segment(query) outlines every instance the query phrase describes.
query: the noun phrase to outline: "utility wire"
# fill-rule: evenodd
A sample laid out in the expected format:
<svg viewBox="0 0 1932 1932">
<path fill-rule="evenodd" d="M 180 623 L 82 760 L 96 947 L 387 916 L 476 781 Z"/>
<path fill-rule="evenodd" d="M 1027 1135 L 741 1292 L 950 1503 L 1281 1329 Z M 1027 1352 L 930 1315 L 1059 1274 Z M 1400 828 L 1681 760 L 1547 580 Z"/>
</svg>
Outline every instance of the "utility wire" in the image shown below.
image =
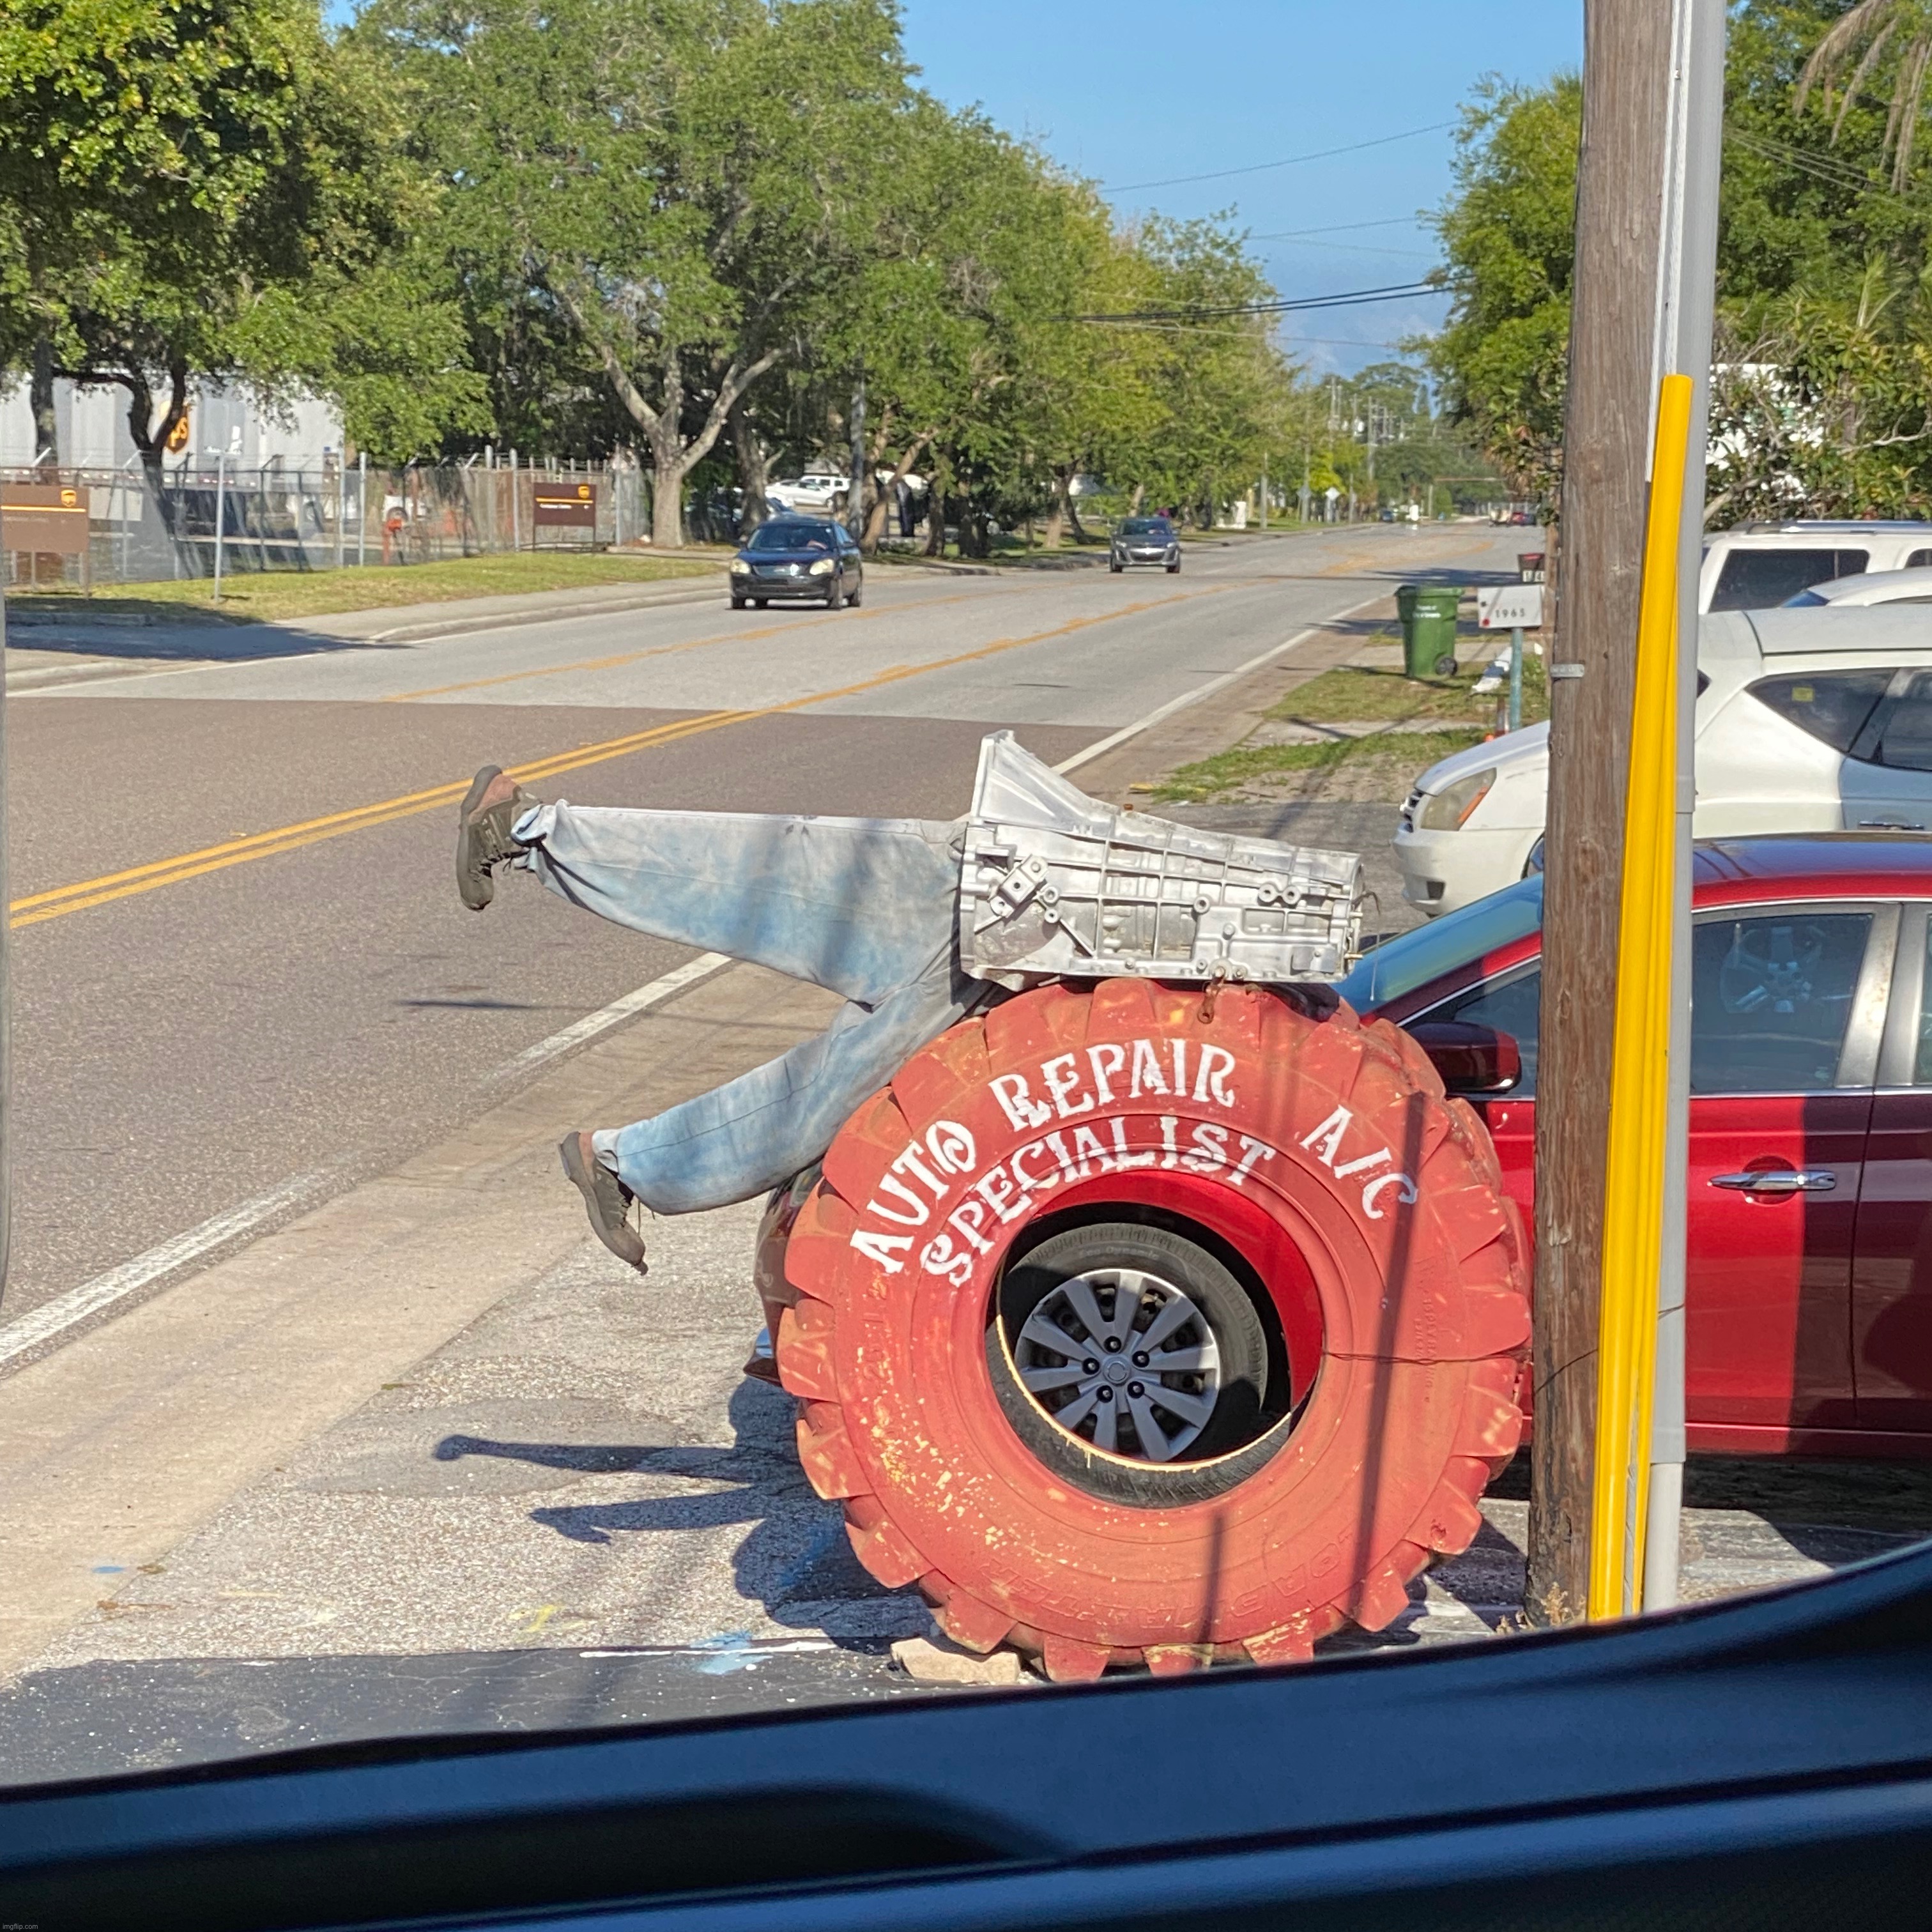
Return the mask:
<svg viewBox="0 0 1932 1932">
<path fill-rule="evenodd" d="M 1189 322 L 1236 316 L 1279 314 L 1304 310 L 1354 306 L 1448 292 L 1434 281 L 1419 280 L 1319 297 L 1279 299 L 1264 302 L 1174 309 L 1071 315 L 1055 319 L 1067 322 L 1102 323 L 1133 323 L 1158 321 Z"/>
<path fill-rule="evenodd" d="M 1359 152 L 1442 130 L 1458 124 L 1454 121 L 1446 121 L 1388 136 L 1274 161 L 1175 177 L 1126 184 L 1102 185 L 1101 193 L 1119 193 L 1245 176 Z"/>
<path fill-rule="evenodd" d="M 1415 225 L 1416 217 L 1405 216 L 1286 231 L 1271 231 L 1247 237 L 1253 240 L 1294 238 L 1397 225 Z"/>
<path fill-rule="evenodd" d="M 1810 174 L 1828 183 L 1864 194 L 1898 198 L 1898 191 L 1846 164 L 1728 126 L 1724 136 L 1726 141 Z"/>
</svg>

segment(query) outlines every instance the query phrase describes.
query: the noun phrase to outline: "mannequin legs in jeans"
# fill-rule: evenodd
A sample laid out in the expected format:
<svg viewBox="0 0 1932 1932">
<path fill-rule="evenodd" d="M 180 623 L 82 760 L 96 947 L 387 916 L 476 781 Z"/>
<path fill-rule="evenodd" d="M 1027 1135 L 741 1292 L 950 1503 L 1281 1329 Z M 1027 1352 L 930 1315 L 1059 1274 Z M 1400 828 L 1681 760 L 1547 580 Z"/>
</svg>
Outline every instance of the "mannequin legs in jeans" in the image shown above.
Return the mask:
<svg viewBox="0 0 1932 1932">
<path fill-rule="evenodd" d="M 647 1120 L 572 1134 L 562 1148 L 566 1171 L 584 1193 L 593 1226 L 607 1246 L 641 1270 L 644 1246 L 625 1212 L 633 1198 L 661 1213 L 682 1213 L 727 1204 L 768 1191 L 818 1158 L 859 1102 L 883 1086 L 913 1052 L 968 1012 L 989 990 L 956 964 L 960 827 L 931 821 L 585 808 L 538 802 L 486 766 L 466 800 L 459 832 L 458 872 L 466 904 L 482 910 L 494 894 L 493 871 L 501 866 L 530 873 L 561 898 L 644 934 L 758 964 L 842 994 L 848 1003 L 824 1033 L 736 1079 Z"/>
</svg>

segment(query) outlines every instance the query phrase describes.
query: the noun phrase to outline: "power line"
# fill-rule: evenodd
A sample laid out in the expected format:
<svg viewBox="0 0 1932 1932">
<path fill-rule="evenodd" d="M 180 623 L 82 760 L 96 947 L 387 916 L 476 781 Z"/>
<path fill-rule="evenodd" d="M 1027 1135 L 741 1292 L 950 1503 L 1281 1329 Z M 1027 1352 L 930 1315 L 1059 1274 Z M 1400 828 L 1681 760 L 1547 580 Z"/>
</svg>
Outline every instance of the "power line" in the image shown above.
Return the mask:
<svg viewBox="0 0 1932 1932">
<path fill-rule="evenodd" d="M 1447 129 L 1458 124 L 1447 121 L 1372 140 L 1267 163 L 1166 178 L 1118 184 L 1102 184 L 1102 193 L 1120 193 L 1249 175 L 1365 150 Z"/>
<path fill-rule="evenodd" d="M 1727 125 L 1724 138 L 1729 142 L 1810 174 L 1831 184 L 1865 194 L 1897 198 L 1897 191 L 1867 175 L 1862 175 L 1852 166 Z"/>
<path fill-rule="evenodd" d="M 1120 323 L 1163 321 L 1187 322 L 1237 316 L 1276 314 L 1318 309 L 1348 307 L 1446 293 L 1446 290 L 1433 281 L 1420 280 L 1316 297 L 1280 299 L 1256 303 L 1066 316 L 1058 320 L 1076 322 Z"/>
<path fill-rule="evenodd" d="M 1415 225 L 1417 217 L 1405 216 L 1286 231 L 1271 231 L 1258 235 L 1251 235 L 1248 238 L 1256 240 L 1293 238 L 1396 225 Z"/>
</svg>

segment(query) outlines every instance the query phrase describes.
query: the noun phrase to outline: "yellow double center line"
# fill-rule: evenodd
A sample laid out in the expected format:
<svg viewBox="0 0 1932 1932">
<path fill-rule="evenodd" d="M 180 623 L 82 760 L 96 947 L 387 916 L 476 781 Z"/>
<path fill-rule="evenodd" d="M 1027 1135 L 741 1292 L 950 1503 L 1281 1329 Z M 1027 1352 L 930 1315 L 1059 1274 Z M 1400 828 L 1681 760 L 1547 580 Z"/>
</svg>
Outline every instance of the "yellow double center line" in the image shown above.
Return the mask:
<svg viewBox="0 0 1932 1932">
<path fill-rule="evenodd" d="M 16 929 L 455 803 L 464 796 L 470 781 L 463 778 L 344 812 L 291 824 L 14 900 L 10 905 L 10 926 Z M 1228 584 L 1125 605 L 1022 637 L 1004 639 L 950 657 L 917 664 L 896 666 L 860 682 L 754 709 L 714 711 L 673 722 L 622 737 L 587 745 L 506 769 L 518 783 L 537 784 L 576 770 L 762 717 L 772 716 L 873 691 L 890 685 L 1065 635 L 1114 620 L 1242 586 Z"/>
</svg>

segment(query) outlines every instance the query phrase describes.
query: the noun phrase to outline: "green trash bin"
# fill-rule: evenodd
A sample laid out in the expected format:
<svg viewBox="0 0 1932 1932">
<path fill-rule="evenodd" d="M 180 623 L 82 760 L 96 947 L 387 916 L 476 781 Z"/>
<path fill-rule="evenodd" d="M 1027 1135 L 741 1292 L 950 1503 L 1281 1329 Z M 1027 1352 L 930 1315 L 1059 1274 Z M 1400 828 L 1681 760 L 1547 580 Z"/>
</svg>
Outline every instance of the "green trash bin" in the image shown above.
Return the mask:
<svg viewBox="0 0 1932 1932">
<path fill-rule="evenodd" d="M 1456 619 L 1461 592 L 1456 586 L 1405 585 L 1397 589 L 1396 602 L 1403 634 L 1405 674 L 1412 679 L 1453 676 L 1456 669 Z"/>
</svg>

